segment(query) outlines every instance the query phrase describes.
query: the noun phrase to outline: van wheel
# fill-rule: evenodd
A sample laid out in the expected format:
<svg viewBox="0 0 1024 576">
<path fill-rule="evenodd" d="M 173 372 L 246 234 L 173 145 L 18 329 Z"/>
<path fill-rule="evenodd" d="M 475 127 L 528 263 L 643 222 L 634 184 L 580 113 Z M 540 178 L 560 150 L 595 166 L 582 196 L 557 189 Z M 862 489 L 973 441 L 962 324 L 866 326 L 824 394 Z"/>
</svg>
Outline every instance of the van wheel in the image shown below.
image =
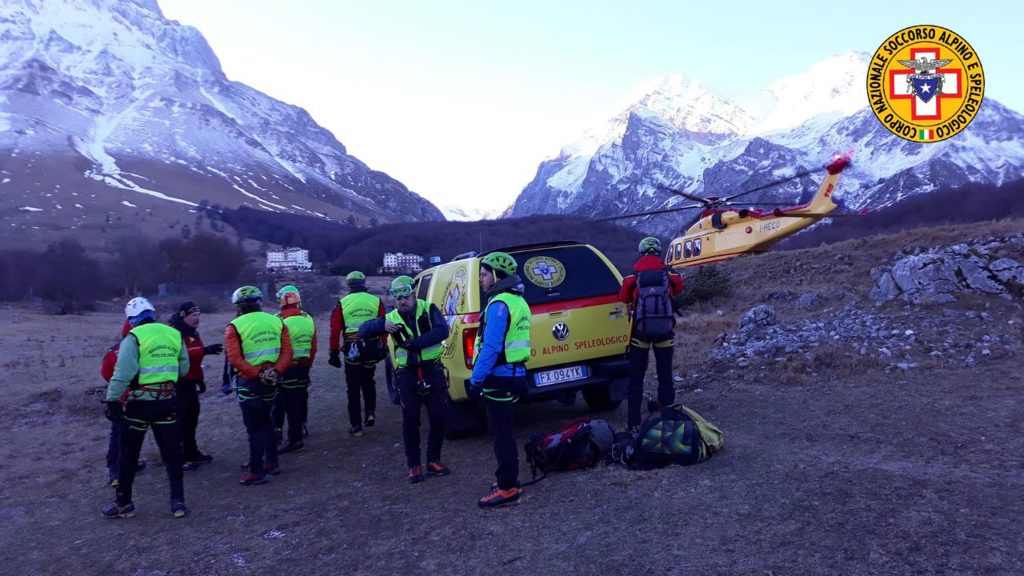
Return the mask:
<svg viewBox="0 0 1024 576">
<path fill-rule="evenodd" d="M 622 399 L 612 400 L 609 384 L 603 386 L 593 386 L 587 387 L 582 390 L 583 397 L 591 411 L 596 412 L 601 412 L 616 409 L 621 403 Z"/>
<path fill-rule="evenodd" d="M 446 433 L 446 439 L 453 439 L 463 438 L 475 435 L 483 431 L 486 427 L 486 418 L 481 406 L 471 401 L 452 401 L 450 405 Z"/>
</svg>

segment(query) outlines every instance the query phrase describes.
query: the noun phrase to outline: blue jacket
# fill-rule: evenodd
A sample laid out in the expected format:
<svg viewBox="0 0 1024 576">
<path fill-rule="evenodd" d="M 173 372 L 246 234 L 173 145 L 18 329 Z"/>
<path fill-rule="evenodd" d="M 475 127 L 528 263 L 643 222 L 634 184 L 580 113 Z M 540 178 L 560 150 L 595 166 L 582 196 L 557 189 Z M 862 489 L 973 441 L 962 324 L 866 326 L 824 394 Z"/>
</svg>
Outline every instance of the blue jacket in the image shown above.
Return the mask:
<svg viewBox="0 0 1024 576">
<path fill-rule="evenodd" d="M 525 376 L 525 370 L 522 365 L 496 364 L 499 357 L 503 350 L 505 338 L 510 319 L 510 314 L 508 306 L 502 302 L 497 302 L 492 305 L 487 306 L 485 312 L 485 331 L 482 337 L 483 344 L 476 357 L 470 381 L 475 385 L 481 385 L 488 375 L 503 377 Z M 523 288 L 521 283 L 511 289 L 494 291 L 488 298 L 488 302 L 492 296 L 504 291 L 522 294 Z"/>
</svg>

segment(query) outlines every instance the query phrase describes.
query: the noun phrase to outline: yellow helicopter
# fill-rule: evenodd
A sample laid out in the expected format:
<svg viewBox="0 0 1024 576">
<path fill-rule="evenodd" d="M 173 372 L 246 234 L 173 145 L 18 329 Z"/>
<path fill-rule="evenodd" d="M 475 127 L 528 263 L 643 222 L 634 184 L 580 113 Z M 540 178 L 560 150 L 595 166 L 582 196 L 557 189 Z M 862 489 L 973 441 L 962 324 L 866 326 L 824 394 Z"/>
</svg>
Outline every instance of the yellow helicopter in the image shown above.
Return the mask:
<svg viewBox="0 0 1024 576">
<path fill-rule="evenodd" d="M 694 204 L 601 219 L 612 220 L 662 214 L 696 208 L 702 209 L 694 221 L 685 226 L 683 235 L 672 240 L 665 252 L 665 263 L 674 269 L 722 261 L 743 254 L 764 252 L 780 240 L 801 230 L 824 218 L 863 216 L 866 210 L 856 214 L 829 214 L 837 207 L 832 198 L 841 173 L 850 163 L 849 156 L 838 156 L 825 168 L 827 174 L 814 195 L 807 203 L 765 210 L 750 208 L 735 209 L 733 200 L 742 196 L 809 175 L 810 171 L 798 173 L 790 177 L 726 197 L 701 197 L 675 190 L 667 190 L 697 203 Z"/>
</svg>

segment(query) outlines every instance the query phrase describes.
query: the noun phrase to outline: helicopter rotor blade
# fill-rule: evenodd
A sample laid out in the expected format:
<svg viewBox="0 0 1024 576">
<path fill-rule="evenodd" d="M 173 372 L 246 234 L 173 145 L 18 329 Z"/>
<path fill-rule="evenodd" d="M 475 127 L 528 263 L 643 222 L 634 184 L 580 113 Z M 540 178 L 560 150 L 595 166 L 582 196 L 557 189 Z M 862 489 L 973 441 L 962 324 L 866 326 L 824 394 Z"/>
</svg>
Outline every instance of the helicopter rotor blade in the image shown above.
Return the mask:
<svg viewBox="0 0 1024 576">
<path fill-rule="evenodd" d="M 682 191 L 669 188 L 660 188 L 661 190 L 669 192 L 683 197 L 688 199 L 692 201 L 699 202 L 703 207 L 711 203 L 710 201 L 704 198 Z"/>
<path fill-rule="evenodd" d="M 632 218 L 655 215 L 670 213 L 695 208 L 703 208 L 703 205 L 687 205 L 689 206 L 673 207 L 664 209 L 640 212 L 627 214 L 616 216 L 600 218 L 594 219 L 598 221 L 608 221 Z"/>
<path fill-rule="evenodd" d="M 818 170 L 805 170 L 788 177 L 773 181 L 757 187 L 726 197 L 722 200 L 727 202 L 739 197 L 763 190 L 805 177 L 818 172 Z"/>
</svg>

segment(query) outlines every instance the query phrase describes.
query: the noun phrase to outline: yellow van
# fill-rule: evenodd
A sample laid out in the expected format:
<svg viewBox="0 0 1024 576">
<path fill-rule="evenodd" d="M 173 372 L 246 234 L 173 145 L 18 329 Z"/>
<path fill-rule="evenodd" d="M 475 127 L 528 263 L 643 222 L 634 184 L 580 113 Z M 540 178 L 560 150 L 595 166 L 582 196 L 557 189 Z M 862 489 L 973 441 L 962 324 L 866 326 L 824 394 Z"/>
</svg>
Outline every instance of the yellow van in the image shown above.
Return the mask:
<svg viewBox="0 0 1024 576">
<path fill-rule="evenodd" d="M 531 357 L 526 363 L 529 387 L 525 401 L 570 398 L 579 390 L 592 411 L 616 409 L 624 397 L 628 376 L 628 363 L 625 354 L 628 343 L 629 321 L 625 305 L 617 300 L 622 277 L 604 255 L 591 245 L 575 242 L 556 242 L 501 248 L 516 260 L 525 288 L 524 296 L 531 309 Z M 479 408 L 467 398 L 467 388 L 472 369 L 473 350 L 482 309 L 482 296 L 478 281 L 480 261 L 485 254 L 469 253 L 423 271 L 415 278 L 418 297 L 436 304 L 446 318 L 451 330 L 443 348 L 442 361 L 448 370 L 453 404 L 450 432 L 456 434 L 478 428 L 482 422 Z"/>
</svg>

